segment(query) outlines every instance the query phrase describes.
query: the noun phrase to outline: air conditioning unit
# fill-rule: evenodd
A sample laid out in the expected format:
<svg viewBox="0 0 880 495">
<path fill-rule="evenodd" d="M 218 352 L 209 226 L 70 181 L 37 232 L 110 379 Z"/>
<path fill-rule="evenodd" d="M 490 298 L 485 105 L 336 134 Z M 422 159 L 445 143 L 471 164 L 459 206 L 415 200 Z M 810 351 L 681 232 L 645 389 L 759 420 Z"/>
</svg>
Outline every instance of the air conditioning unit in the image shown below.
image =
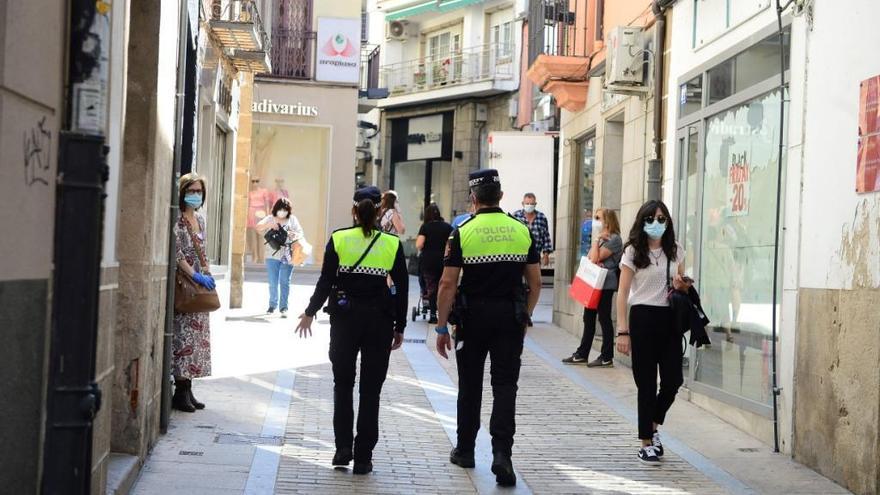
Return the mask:
<svg viewBox="0 0 880 495">
<path fill-rule="evenodd" d="M 412 36 L 411 33 L 412 29 L 409 22 L 405 20 L 396 20 L 386 23 L 386 39 L 390 40 L 405 41 Z"/>
<path fill-rule="evenodd" d="M 606 85 L 619 85 L 642 86 L 644 79 L 644 51 L 642 36 L 642 29 L 638 27 L 615 27 L 609 34 L 606 50 L 607 56 Z"/>
</svg>

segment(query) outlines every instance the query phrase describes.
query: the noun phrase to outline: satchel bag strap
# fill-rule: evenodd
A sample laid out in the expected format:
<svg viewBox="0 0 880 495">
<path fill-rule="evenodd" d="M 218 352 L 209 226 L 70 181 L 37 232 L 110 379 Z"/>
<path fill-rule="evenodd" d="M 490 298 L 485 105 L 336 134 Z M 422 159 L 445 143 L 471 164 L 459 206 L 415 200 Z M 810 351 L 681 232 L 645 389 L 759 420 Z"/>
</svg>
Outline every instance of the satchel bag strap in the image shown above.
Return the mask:
<svg viewBox="0 0 880 495">
<path fill-rule="evenodd" d="M 346 273 L 349 273 L 356 269 L 362 262 L 368 254 L 378 239 L 382 234 L 381 232 L 377 232 L 365 250 L 357 261 L 348 269 Z"/>
<path fill-rule="evenodd" d="M 181 220 L 184 224 L 191 239 L 191 241 L 199 259 L 203 272 L 206 271 L 209 273 L 209 266 L 204 252 L 202 247 L 201 240 L 195 234 L 191 226 L 187 220 L 181 214 Z M 197 219 L 198 222 L 198 216 Z"/>
</svg>

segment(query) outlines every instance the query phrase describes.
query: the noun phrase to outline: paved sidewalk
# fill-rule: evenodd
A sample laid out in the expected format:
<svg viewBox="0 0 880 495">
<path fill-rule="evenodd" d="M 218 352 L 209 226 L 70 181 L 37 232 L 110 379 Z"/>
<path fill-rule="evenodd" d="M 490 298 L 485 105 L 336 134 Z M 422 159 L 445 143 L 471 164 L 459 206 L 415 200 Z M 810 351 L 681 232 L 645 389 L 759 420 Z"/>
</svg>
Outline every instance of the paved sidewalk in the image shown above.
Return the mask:
<svg viewBox="0 0 880 495">
<path fill-rule="evenodd" d="M 174 414 L 170 433 L 160 439 L 142 472 L 134 493 L 152 494 L 215 493 L 483 493 L 710 494 L 733 493 L 802 494 L 848 493 L 839 486 L 782 455 L 773 454 L 767 446 L 686 401 L 676 400 L 665 427 L 667 454 L 661 467 L 647 467 L 636 459 L 635 418 L 635 390 L 629 368 L 591 369 L 558 363 L 577 345 L 574 337 L 548 323 L 551 310 L 548 290 L 544 297 L 527 340 L 520 383 L 514 463 L 521 481 L 514 490 L 497 488 L 488 467 L 492 454 L 486 429 L 492 401 L 487 369 L 481 434 L 477 444 L 477 469 L 463 470 L 447 462 L 455 437 L 455 364 L 436 355 L 428 325 L 420 321 L 409 325 L 404 349 L 394 352 L 382 396 L 379 443 L 374 453 L 375 472 L 367 476 L 353 476 L 348 469 L 333 469 L 332 380 L 327 354 L 329 326 L 325 316 L 318 318 L 312 339 L 300 340 L 292 335 L 296 316 L 311 292 L 316 274 L 295 273 L 291 297 L 291 319 L 265 318 L 265 285 L 249 276 L 244 309 L 215 314 L 212 321 L 216 378 L 197 381 L 194 391 L 209 405 L 207 410 L 193 414 Z"/>
</svg>

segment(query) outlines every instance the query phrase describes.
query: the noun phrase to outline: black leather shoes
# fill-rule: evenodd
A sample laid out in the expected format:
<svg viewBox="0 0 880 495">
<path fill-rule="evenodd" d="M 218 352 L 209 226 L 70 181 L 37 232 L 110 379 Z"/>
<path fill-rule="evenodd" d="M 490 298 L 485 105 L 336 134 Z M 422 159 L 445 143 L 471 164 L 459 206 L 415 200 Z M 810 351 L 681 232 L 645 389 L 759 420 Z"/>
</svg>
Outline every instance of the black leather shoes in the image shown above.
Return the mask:
<svg viewBox="0 0 880 495">
<path fill-rule="evenodd" d="M 496 476 L 496 482 L 501 486 L 516 486 L 516 477 L 511 460 L 509 455 L 495 452 L 493 455 L 493 460 L 491 470 Z"/>
<path fill-rule="evenodd" d="M 463 468 L 475 468 L 474 452 L 465 452 L 456 447 L 451 451 L 450 456 L 450 462 Z"/>
<path fill-rule="evenodd" d="M 361 462 L 355 461 L 352 472 L 356 475 L 365 475 L 373 471 L 373 465 L 371 461 Z"/>
<path fill-rule="evenodd" d="M 336 450 L 332 463 L 333 466 L 347 466 L 351 462 L 353 458 L 352 449 L 348 448 L 341 448 Z"/>
</svg>

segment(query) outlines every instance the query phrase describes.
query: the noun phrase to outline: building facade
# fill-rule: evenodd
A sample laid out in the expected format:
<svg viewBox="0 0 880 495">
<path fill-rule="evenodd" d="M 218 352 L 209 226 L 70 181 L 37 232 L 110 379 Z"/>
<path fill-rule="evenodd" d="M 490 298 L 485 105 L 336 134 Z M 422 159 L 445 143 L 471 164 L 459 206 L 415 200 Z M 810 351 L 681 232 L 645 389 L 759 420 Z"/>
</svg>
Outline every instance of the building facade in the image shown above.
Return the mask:
<svg viewBox="0 0 880 495">
<path fill-rule="evenodd" d="M 354 191 L 356 158 L 357 122 L 351 118 L 357 111 L 361 47 L 361 2 L 356 0 L 329 2 L 306 0 L 272 0 L 264 17 L 271 37 L 273 66 L 242 87 L 240 127 L 249 121 L 247 135 L 239 134 L 237 142 L 236 191 L 233 201 L 232 306 L 241 305 L 244 264 L 262 260 L 263 241 L 254 228 L 257 222 L 270 213 L 272 205 L 280 196 L 290 199 L 296 215 L 304 227 L 307 241 L 316 248 L 308 264 L 322 263 L 323 248 L 332 230 L 350 224 L 350 212 L 330 206 L 347 203 Z"/>
<path fill-rule="evenodd" d="M 370 0 L 366 5 L 369 46 L 365 59 L 368 73 L 372 62 L 373 83 L 385 90 L 375 102 L 377 109 L 361 116 L 376 130 L 369 134 L 373 141 L 364 145 L 374 161 L 362 171 L 369 182 L 397 191 L 407 231 L 402 237 L 408 253 L 414 251 L 414 242 L 424 209 L 431 202 L 437 203 L 444 217 L 449 218 L 467 209 L 467 177 L 469 173 L 487 165 L 489 132 L 515 130 L 520 79 L 524 1 L 419 2 L 394 0 Z M 367 94 L 376 87 L 368 84 Z"/>
</svg>

